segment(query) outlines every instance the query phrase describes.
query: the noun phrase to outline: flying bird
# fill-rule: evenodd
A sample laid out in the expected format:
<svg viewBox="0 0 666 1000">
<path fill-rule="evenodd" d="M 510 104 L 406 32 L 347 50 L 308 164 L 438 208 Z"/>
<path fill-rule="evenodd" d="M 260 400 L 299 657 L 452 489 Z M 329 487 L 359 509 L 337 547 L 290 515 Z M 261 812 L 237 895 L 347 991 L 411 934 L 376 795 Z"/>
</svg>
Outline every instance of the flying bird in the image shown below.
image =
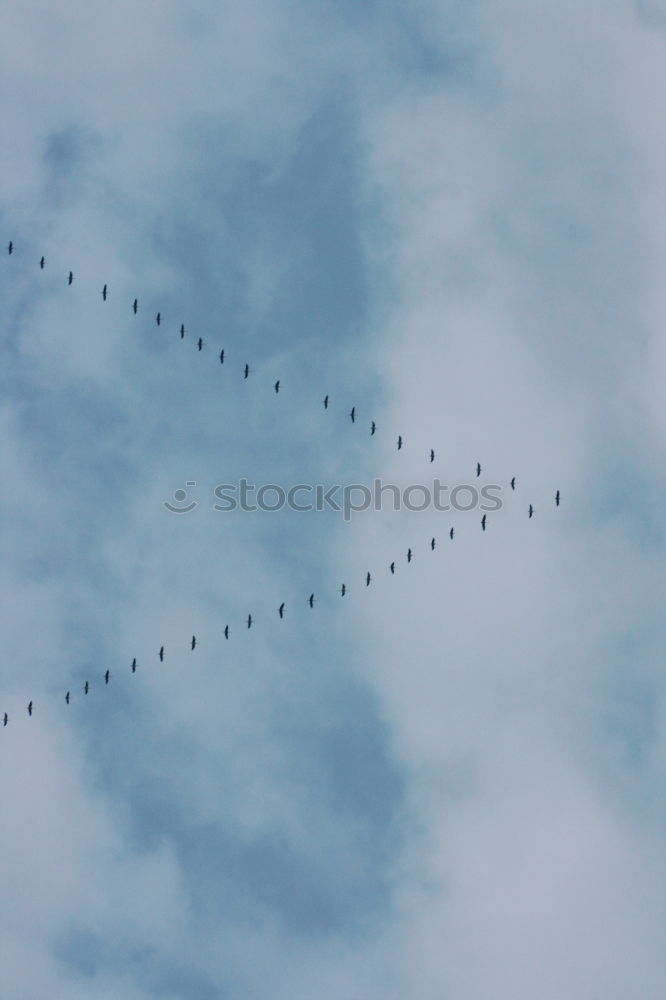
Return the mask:
<svg viewBox="0 0 666 1000">
<path fill-rule="evenodd" d="M 515 475 L 511 480 L 510 483 L 511 489 L 514 490 L 515 490 L 516 479 Z"/>
<path fill-rule="evenodd" d="M 249 614 L 247 620 L 247 628 L 250 629 L 252 624 L 252 618 L 251 614 Z"/>
<path fill-rule="evenodd" d="M 395 572 L 395 562 L 392 562 L 390 565 L 390 571 L 393 575 Z"/>
<path fill-rule="evenodd" d="M 184 339 L 185 331 L 185 329 L 184 324 L 181 324 L 180 331 L 180 339 Z"/>
<path fill-rule="evenodd" d="M 372 437 L 375 434 L 376 430 L 376 425 L 374 419 L 371 423 L 371 429 L 370 431 Z"/>
<path fill-rule="evenodd" d="M 309 596 L 308 601 L 310 608 L 313 608 L 315 598 L 314 593 L 313 593 Z"/>
<path fill-rule="evenodd" d="M 350 412 L 350 417 L 353 424 L 355 421 L 355 407 L 352 407 L 351 411 Z"/>
<path fill-rule="evenodd" d="M 203 342 L 202 338 L 200 336 L 197 343 L 198 351 L 200 351 L 202 350 Z"/>
<path fill-rule="evenodd" d="M 226 625 L 224 631 L 224 635 L 227 640 L 229 639 L 229 627 L 230 626 Z"/>
<path fill-rule="evenodd" d="M 45 263 L 45 258 L 46 257 L 42 256 L 39 263 L 40 265 L 40 269 L 44 269 Z"/>
<path fill-rule="evenodd" d="M 157 326 L 160 326 L 161 322 L 161 314 L 159 311 L 156 315 L 156 322 Z"/>
<path fill-rule="evenodd" d="M 369 586 L 372 578 L 371 577 L 371 573 L 368 571 L 366 575 L 366 587 Z"/>
<path fill-rule="evenodd" d="M 278 609 L 278 611 L 280 619 L 283 619 L 284 615 L 285 605 L 284 601 Z"/>
<path fill-rule="evenodd" d="M 326 395 L 323 401 L 324 408 L 327 409 L 328 407 L 329 401 L 329 397 L 330 396 Z"/>
<path fill-rule="evenodd" d="M 340 592 L 341 596 L 345 596 L 346 592 L 346 586 L 343 582 L 341 585 Z"/>
<path fill-rule="evenodd" d="M 102 295 L 103 301 L 107 301 L 107 285 L 106 283 L 103 287 L 102 291 Z"/>
<path fill-rule="evenodd" d="M 482 468 L 479 462 L 477 462 L 476 469 L 476 476 L 477 478 L 481 475 Z"/>
<path fill-rule="evenodd" d="M 435 458 L 435 454 L 434 449 L 431 449 L 430 452 L 430 462 L 433 463 Z"/>
<path fill-rule="evenodd" d="M 3 718 L 3 726 L 6 727 L 8 723 L 9 719 L 8 715 L 5 711 Z"/>
<path fill-rule="evenodd" d="M 86 681 L 84 685 L 84 694 L 87 695 L 89 691 L 90 686 L 88 681 Z"/>
<path fill-rule="evenodd" d="M 196 646 L 196 638 L 193 634 L 191 642 L 191 650 L 194 650 Z"/>
<path fill-rule="evenodd" d="M 133 311 L 135 315 L 137 314 L 138 306 L 138 300 L 139 299 L 135 298 L 133 304 Z"/>
<path fill-rule="evenodd" d="M 132 673 L 136 672 L 137 665 L 136 658 L 134 658 L 132 662 L 131 667 Z"/>
<path fill-rule="evenodd" d="M 407 562 L 410 563 L 412 558 L 412 551 L 410 547 L 407 552 Z"/>
<path fill-rule="evenodd" d="M 244 378 L 247 379 L 249 375 L 250 371 L 250 369 L 249 364 L 246 364 L 244 368 Z"/>
<path fill-rule="evenodd" d="M 560 490 L 558 489 L 555 495 L 555 500 L 556 506 L 560 506 Z"/>
<path fill-rule="evenodd" d="M 65 698 L 66 704 L 68 704 L 69 706 L 70 700 L 70 691 L 67 691 Z"/>
<path fill-rule="evenodd" d="M 529 519 L 531 519 L 533 515 L 533 507 L 531 503 L 529 506 Z"/>
<path fill-rule="evenodd" d="M 481 522 L 482 529 L 485 533 L 486 527 L 486 515 L 485 512 L 481 520 Z"/>
<path fill-rule="evenodd" d="M 104 676 L 105 684 L 108 685 L 110 676 L 110 672 L 108 668 L 105 672 Z"/>
<path fill-rule="evenodd" d="M 397 447 L 399 451 L 402 447 L 402 437 L 400 436 L 399 437 L 398 436 Z"/>
<path fill-rule="evenodd" d="M 450 539 L 452 540 L 454 536 L 454 529 L 455 528 L 451 527 L 449 534 Z"/>
<path fill-rule="evenodd" d="M 430 544 L 431 546 L 431 550 L 434 551 L 436 544 L 436 542 L 435 537 L 433 537 Z"/>
<path fill-rule="evenodd" d="M 72 286 L 71 285 L 73 281 L 73 272 L 70 270 L 68 277 L 68 285 Z"/>
<path fill-rule="evenodd" d="M 279 392 L 280 384 L 280 380 L 278 380 L 275 382 L 274 389 L 275 393 L 278 394 Z"/>
<path fill-rule="evenodd" d="M 8 254 L 11 255 L 13 251 L 13 243 L 11 240 L 8 245 Z"/>
<path fill-rule="evenodd" d="M 164 646 L 161 646 L 159 652 L 159 656 L 160 662 L 163 662 L 164 658 Z"/>
<path fill-rule="evenodd" d="M 33 704 L 32 700 L 28 703 L 27 709 L 29 716 L 32 716 L 33 712 Z"/>
<path fill-rule="evenodd" d="M 224 359 L 225 351 L 223 350 L 221 350 L 220 355 L 220 363 L 222 364 L 224 363 Z"/>
</svg>

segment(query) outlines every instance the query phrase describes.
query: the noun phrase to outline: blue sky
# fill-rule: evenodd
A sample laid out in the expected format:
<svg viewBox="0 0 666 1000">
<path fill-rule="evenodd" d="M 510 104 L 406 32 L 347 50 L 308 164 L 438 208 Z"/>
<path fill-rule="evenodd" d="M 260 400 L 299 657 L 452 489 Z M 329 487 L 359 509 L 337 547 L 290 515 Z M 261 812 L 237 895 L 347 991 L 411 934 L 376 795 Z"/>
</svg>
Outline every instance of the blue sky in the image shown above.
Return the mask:
<svg viewBox="0 0 666 1000">
<path fill-rule="evenodd" d="M 3 494 L 0 708 L 11 720 L 0 732 L 1 869 L 0 978 L 2 996 L 190 1000 L 351 998 L 657 1000 L 664 992 L 664 539 L 659 517 L 664 489 L 664 307 L 666 134 L 657 96 L 665 91 L 666 8 L 656 0 L 575 3 L 327 2 L 53 4 L 31 0 L 0 15 L 5 112 L 0 217 L 5 247 L 0 274 L 5 320 L 0 364 Z M 486 482 L 502 484 L 506 503 L 481 532 L 478 513 L 363 513 L 215 512 L 213 487 L 245 478 L 257 484 L 473 481 L 478 460 Z M 190 480 L 199 506 L 191 514 L 171 515 L 162 504 Z"/>
</svg>

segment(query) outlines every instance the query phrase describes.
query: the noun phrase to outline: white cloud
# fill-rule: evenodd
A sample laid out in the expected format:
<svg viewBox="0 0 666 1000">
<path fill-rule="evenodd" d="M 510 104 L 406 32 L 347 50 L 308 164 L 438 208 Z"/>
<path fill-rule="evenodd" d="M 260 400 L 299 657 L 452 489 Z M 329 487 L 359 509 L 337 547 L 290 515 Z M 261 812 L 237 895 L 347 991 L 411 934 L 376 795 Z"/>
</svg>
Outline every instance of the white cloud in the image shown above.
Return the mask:
<svg viewBox="0 0 666 1000">
<path fill-rule="evenodd" d="M 173 4 L 30 4 L 5 18 L 3 80 L 15 97 L 6 125 L 4 230 L 17 246 L 1 270 L 8 320 L 2 367 L 12 380 L 3 415 L 7 476 L 2 685 L 11 723 L 2 733 L 3 880 L 6 990 L 24 996 L 322 996 L 495 998 L 660 996 L 663 991 L 658 781 L 664 765 L 663 684 L 659 675 L 663 551 L 654 514 L 663 482 L 654 457 L 662 440 L 663 128 L 654 94 L 663 92 L 663 40 L 629 4 L 525 5 L 497 1 L 469 13 L 427 2 L 401 13 L 398 7 L 264 4 L 245 9 Z M 477 460 L 507 501 L 482 534 L 478 514 L 357 515 L 350 526 L 309 518 L 211 512 L 212 485 L 220 481 L 349 478 L 471 482 Z M 190 516 L 167 515 L 160 503 L 191 477 L 202 506 Z"/>
</svg>

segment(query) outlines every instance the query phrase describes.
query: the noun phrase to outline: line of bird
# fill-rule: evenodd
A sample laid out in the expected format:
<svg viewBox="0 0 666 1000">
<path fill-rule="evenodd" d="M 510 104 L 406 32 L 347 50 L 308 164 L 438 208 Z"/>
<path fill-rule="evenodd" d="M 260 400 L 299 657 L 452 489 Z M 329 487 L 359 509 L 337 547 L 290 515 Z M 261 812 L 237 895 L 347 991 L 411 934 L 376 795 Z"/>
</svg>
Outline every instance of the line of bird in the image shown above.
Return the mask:
<svg viewBox="0 0 666 1000">
<path fill-rule="evenodd" d="M 397 451 L 402 450 L 404 443 L 403 435 L 397 435 Z M 374 419 L 370 421 L 370 435 L 374 436 L 378 427 Z M 107 301 L 108 293 L 108 285 L 104 283 L 101 293 L 103 301 Z M 356 406 L 352 406 L 349 416 L 352 423 L 356 423 Z M 430 448 L 428 454 L 430 464 L 434 463 L 436 456 L 434 448 Z M 243 378 L 247 379 L 252 370 L 247 362 L 243 370 Z M 323 407 L 328 411 L 330 402 L 330 395 L 326 394 L 323 399 Z M 483 470 L 481 464 L 477 461 L 476 468 L 476 478 L 480 477 Z M 278 379 L 274 384 L 274 392 L 278 395 L 282 381 Z M 132 308 L 135 315 L 138 311 L 138 297 L 133 300 Z M 224 364 L 226 350 L 222 349 L 219 355 L 220 363 Z M 155 318 L 157 327 L 161 325 L 161 312 L 158 311 Z M 513 492 L 517 484 L 515 475 L 510 481 L 510 486 Z M 68 274 L 68 285 L 72 285 L 74 277 L 71 269 Z M 185 339 L 185 326 L 181 323 L 180 330 L 180 338 Z M 12 255 L 14 248 L 13 240 L 8 243 L 8 253 Z M 201 351 L 203 346 L 203 340 L 200 336 L 197 342 L 198 350 Z M 561 492 L 557 490 L 554 501 L 559 505 Z M 531 519 L 534 512 L 533 505 L 529 504 L 528 515 Z M 45 268 L 45 257 L 41 256 L 39 263 L 41 269 Z M 486 519 L 484 514 L 482 521 L 482 527 L 485 532 Z"/>
<path fill-rule="evenodd" d="M 276 610 L 277 615 L 280 620 L 284 620 L 286 612 L 286 603 L 284 600 Z M 341 582 L 338 592 L 339 596 L 344 598 L 350 592 L 346 582 Z M 244 622 L 246 630 L 250 630 L 255 623 L 255 619 L 250 612 Z M 313 610 L 317 599 L 315 593 L 311 592 L 305 603 Z M 411 564 L 415 556 L 415 551 L 409 546 L 406 555 L 406 564 Z M 227 623 L 221 633 L 227 641 L 231 638 L 231 626 Z M 369 588 L 374 578 L 371 572 L 367 571 L 364 578 L 365 587 Z M 397 561 L 393 559 L 388 566 L 388 570 L 391 576 L 396 575 Z M 160 662 L 164 662 L 165 656 L 165 646 L 161 645 L 158 651 L 157 656 Z M 433 553 L 437 546 L 437 540 L 434 535 L 428 544 L 428 549 Z M 26 708 L 29 717 L 32 717 L 34 710 L 34 700 L 30 699 Z M 103 675 L 105 687 L 110 683 L 111 671 L 107 668 Z M 88 695 L 91 689 L 91 684 L 87 679 L 83 686 L 84 697 Z M 131 673 L 135 674 L 138 666 L 136 657 L 133 657 L 130 667 Z M 189 645 L 192 652 L 198 645 L 196 636 L 192 635 Z M 69 706 L 72 696 L 71 690 L 67 690 L 64 696 L 65 703 Z M 481 526 L 484 533 L 487 526 L 486 513 L 481 518 Z M 3 718 L 3 727 L 7 726 L 10 720 L 8 713 L 4 711 Z M 454 527 L 451 526 L 448 533 L 449 540 L 453 541 L 455 533 Z M 561 497 L 559 489 L 555 495 L 555 503 L 559 508 Z M 533 508 L 530 504 L 529 511 L 529 518 L 533 516 Z"/>
<path fill-rule="evenodd" d="M 357 407 L 353 405 L 348 415 L 353 425 L 357 422 Z M 253 371 L 249 363 L 245 363 L 243 370 L 243 379 L 247 380 Z M 327 393 L 322 400 L 324 409 L 328 410 L 331 403 L 331 396 Z M 375 436 L 377 429 L 376 421 L 372 419 L 369 425 L 370 436 Z M 102 301 L 106 302 L 108 297 L 108 284 L 105 283 L 101 290 Z M 399 434 L 396 442 L 398 451 L 402 450 L 406 440 Z M 225 348 L 219 351 L 219 363 L 224 366 L 226 355 Z M 281 387 L 281 380 L 277 379 L 273 385 L 274 394 L 279 394 Z M 430 448 L 428 454 L 430 464 L 434 463 L 436 456 L 434 448 Z M 132 305 L 133 314 L 137 315 L 139 308 L 138 298 L 134 298 Z M 186 331 L 185 324 L 181 322 L 179 331 L 181 341 L 185 338 Z M 162 316 L 159 310 L 155 316 L 155 323 L 159 328 L 162 324 Z M 67 277 L 67 282 L 70 287 L 74 283 L 74 273 L 70 270 Z M 202 351 L 204 344 L 203 338 L 199 337 L 196 342 L 198 350 Z M 8 245 L 8 254 L 14 254 L 14 244 L 11 240 Z M 40 269 L 44 269 L 47 260 L 42 256 L 39 262 Z M 476 477 L 481 476 L 482 466 L 477 463 Z M 511 488 L 515 490 L 515 476 L 511 483 Z"/>
</svg>

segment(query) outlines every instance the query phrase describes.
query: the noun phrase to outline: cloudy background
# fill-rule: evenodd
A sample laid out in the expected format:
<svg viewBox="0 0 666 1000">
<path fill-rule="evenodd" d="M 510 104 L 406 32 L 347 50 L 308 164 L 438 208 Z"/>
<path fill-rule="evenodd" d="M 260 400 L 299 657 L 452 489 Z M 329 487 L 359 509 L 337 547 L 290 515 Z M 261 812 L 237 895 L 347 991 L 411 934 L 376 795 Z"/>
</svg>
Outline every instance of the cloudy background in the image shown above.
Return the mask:
<svg viewBox="0 0 666 1000">
<path fill-rule="evenodd" d="M 662 1 L 259 0 L 255 3 L 32 0 L 4 7 L 0 33 L 3 112 L 1 179 L 2 263 L 2 579 L 0 709 L 11 721 L 0 733 L 0 990 L 4 998 L 106 1000 L 283 1000 L 497 1000 L 656 1000 L 664 995 L 664 534 L 666 178 L 666 7 Z M 472 481 L 480 460 L 483 482 L 502 484 L 506 503 L 481 533 L 478 513 L 337 514 L 214 512 L 217 483 L 291 483 Z M 189 480 L 196 510 L 176 516 L 162 507 Z"/>
</svg>

